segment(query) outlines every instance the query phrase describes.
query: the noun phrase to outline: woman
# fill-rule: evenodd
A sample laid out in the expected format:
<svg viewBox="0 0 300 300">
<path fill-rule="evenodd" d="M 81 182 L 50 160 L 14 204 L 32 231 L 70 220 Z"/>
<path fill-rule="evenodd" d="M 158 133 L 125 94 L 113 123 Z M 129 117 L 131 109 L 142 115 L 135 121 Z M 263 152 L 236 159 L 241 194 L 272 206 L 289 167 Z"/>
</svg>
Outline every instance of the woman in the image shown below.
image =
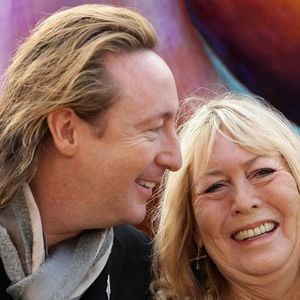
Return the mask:
<svg viewBox="0 0 300 300">
<path fill-rule="evenodd" d="M 156 278 L 152 284 L 152 289 L 157 299 L 281 299 L 300 299 L 300 195 L 300 141 L 289 122 L 278 112 L 268 104 L 253 97 L 233 94 L 204 103 L 182 127 L 180 135 L 183 157 L 183 166 L 178 172 L 168 174 L 161 204 L 156 217 L 158 226 L 155 238 L 154 271 Z"/>
</svg>

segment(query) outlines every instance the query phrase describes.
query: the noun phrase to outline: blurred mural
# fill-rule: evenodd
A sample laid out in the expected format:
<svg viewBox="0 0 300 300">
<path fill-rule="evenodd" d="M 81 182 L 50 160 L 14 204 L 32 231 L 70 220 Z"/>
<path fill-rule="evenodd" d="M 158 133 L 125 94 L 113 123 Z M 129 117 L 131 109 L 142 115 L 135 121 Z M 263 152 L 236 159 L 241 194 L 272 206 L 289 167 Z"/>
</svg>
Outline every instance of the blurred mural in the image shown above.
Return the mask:
<svg viewBox="0 0 300 300">
<path fill-rule="evenodd" d="M 269 101 L 295 123 L 300 126 L 300 2 L 292 0 L 228 0 L 224 1 L 210 0 L 131 0 L 107 1 L 93 0 L 3 0 L 0 7 L 0 76 L 9 64 L 15 50 L 18 45 L 28 34 L 34 25 L 42 18 L 63 7 L 69 7 L 81 4 L 94 3 L 109 4 L 134 8 L 148 18 L 157 30 L 159 43 L 157 51 L 167 62 L 173 71 L 176 79 L 180 100 L 193 93 L 205 96 L 211 90 L 218 92 L 223 90 L 223 86 L 229 90 L 253 93 L 263 97 Z"/>
<path fill-rule="evenodd" d="M 291 120 L 300 125 L 300 1 L 288 0 L 228 0 L 224 1 L 210 0 L 185 0 L 186 7 L 195 26 L 210 46 L 236 77 L 241 82 L 252 92 L 265 98 L 280 110 Z"/>
</svg>

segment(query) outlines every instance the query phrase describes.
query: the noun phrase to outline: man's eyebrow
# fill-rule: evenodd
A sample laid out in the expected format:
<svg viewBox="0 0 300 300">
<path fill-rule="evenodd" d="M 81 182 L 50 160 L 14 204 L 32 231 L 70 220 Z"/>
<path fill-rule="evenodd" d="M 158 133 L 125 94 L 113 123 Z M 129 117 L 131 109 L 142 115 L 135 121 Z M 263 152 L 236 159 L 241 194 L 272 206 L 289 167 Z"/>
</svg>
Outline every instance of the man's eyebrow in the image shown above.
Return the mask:
<svg viewBox="0 0 300 300">
<path fill-rule="evenodd" d="M 144 119 L 139 122 L 139 125 L 144 125 L 156 119 L 168 119 L 173 117 L 176 118 L 177 114 L 178 113 L 174 114 L 171 112 L 167 112 L 163 113 L 153 114 Z"/>
</svg>

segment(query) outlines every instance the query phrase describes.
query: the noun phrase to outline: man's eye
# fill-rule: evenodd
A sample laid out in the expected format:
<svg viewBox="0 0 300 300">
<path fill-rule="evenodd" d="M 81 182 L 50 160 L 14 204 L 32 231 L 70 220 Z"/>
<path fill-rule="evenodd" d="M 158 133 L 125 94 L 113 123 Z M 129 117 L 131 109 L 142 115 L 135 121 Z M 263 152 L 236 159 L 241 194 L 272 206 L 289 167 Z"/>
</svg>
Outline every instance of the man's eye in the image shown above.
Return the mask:
<svg viewBox="0 0 300 300">
<path fill-rule="evenodd" d="M 162 125 L 155 127 L 149 130 L 152 132 L 156 133 L 160 131 L 163 127 L 163 125 Z"/>
<path fill-rule="evenodd" d="M 161 127 L 162 126 L 151 129 L 152 132 L 156 132 L 160 131 Z"/>
<path fill-rule="evenodd" d="M 212 185 L 207 189 L 206 188 L 205 193 L 212 193 L 217 191 L 221 189 L 224 185 L 225 184 L 220 183 L 216 183 Z"/>
</svg>

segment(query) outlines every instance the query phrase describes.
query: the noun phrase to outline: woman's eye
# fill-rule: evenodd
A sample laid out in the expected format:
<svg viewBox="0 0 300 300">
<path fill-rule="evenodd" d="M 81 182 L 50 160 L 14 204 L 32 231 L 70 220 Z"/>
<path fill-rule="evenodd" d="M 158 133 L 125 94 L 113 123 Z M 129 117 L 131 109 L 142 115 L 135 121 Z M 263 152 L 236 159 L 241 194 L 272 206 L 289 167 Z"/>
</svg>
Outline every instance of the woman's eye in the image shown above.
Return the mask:
<svg viewBox="0 0 300 300">
<path fill-rule="evenodd" d="M 221 189 L 224 185 L 225 184 L 220 183 L 216 183 L 212 185 L 207 189 L 206 188 L 205 193 L 212 193 L 217 191 Z"/>
<path fill-rule="evenodd" d="M 257 169 L 254 173 L 254 176 L 259 177 L 265 177 L 275 172 L 275 170 L 271 168 L 263 168 L 258 170 Z"/>
</svg>

